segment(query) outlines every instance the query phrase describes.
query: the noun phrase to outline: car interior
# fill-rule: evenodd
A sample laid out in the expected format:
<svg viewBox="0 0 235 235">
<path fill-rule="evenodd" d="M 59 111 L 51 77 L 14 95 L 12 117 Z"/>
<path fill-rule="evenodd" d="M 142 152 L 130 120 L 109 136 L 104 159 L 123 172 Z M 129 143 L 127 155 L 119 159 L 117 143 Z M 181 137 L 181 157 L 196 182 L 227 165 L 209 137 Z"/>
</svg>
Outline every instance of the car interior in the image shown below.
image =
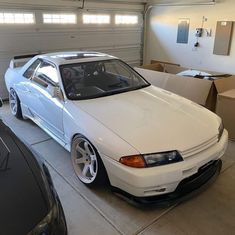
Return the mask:
<svg viewBox="0 0 235 235">
<path fill-rule="evenodd" d="M 135 76 L 128 70 L 126 66 L 117 60 L 114 61 L 90 62 L 91 63 L 74 64 L 62 66 L 61 70 L 61 74 L 64 83 L 64 87 L 68 97 L 72 99 L 92 98 L 92 96 L 96 97 L 107 93 L 114 92 L 136 87 L 145 83 L 140 76 Z"/>
</svg>

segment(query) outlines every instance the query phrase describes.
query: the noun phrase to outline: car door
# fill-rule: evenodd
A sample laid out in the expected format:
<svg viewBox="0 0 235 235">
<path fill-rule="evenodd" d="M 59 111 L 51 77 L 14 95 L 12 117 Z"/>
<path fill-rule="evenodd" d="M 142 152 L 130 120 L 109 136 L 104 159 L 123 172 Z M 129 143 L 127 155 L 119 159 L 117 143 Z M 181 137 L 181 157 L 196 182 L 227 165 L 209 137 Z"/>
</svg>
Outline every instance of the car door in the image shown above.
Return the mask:
<svg viewBox="0 0 235 235">
<path fill-rule="evenodd" d="M 57 69 L 55 65 L 49 62 L 41 60 L 41 62 L 31 79 L 30 88 L 31 95 L 30 100 L 30 109 L 33 114 L 33 120 L 47 131 L 48 131 L 54 135 L 54 137 L 59 138 L 62 142 L 64 138 L 63 117 L 63 113 L 64 103 L 63 99 L 58 98 L 53 96 L 53 92 L 52 91 L 54 88 L 59 86 L 59 75 Z"/>
</svg>

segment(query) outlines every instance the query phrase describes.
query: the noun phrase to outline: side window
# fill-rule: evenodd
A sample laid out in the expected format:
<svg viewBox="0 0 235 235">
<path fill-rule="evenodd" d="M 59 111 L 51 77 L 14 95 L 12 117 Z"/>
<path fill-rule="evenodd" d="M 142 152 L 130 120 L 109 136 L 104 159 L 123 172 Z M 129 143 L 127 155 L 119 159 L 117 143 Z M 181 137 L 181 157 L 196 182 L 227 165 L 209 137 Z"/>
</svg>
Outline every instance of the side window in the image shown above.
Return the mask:
<svg viewBox="0 0 235 235">
<path fill-rule="evenodd" d="M 38 59 L 34 62 L 33 63 L 24 73 L 23 76 L 28 79 L 32 78 L 33 75 L 35 71 L 41 62 L 42 61 Z"/>
<path fill-rule="evenodd" d="M 55 86 L 58 84 L 58 80 L 57 71 L 55 67 L 51 64 L 47 62 L 43 61 L 45 62 L 42 62 L 38 69 L 36 71 L 34 81 L 45 87 L 47 87 L 49 84 Z"/>
</svg>

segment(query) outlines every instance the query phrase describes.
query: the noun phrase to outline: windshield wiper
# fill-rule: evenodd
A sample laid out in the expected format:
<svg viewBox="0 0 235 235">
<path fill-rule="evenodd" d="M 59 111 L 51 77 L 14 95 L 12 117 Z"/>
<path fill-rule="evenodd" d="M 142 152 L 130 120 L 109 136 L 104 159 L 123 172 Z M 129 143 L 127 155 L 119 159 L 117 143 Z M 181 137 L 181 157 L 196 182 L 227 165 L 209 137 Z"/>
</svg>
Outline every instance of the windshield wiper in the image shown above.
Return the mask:
<svg viewBox="0 0 235 235">
<path fill-rule="evenodd" d="M 149 84 L 145 84 L 140 86 L 139 86 L 135 88 L 131 89 L 131 91 L 137 90 L 148 87 L 151 85 Z"/>
<path fill-rule="evenodd" d="M 77 96 L 77 98 L 69 96 L 71 97 L 68 97 L 72 100 L 87 100 L 91 99 L 100 98 L 113 95 L 124 93 L 126 92 L 138 90 L 146 87 L 150 86 L 150 84 L 143 84 L 143 85 L 132 88 L 134 87 L 132 87 L 124 89 L 118 89 L 110 91 L 105 91 L 107 92 L 97 94 L 92 96 L 88 96 L 80 98 L 80 97 L 78 98 Z"/>
</svg>

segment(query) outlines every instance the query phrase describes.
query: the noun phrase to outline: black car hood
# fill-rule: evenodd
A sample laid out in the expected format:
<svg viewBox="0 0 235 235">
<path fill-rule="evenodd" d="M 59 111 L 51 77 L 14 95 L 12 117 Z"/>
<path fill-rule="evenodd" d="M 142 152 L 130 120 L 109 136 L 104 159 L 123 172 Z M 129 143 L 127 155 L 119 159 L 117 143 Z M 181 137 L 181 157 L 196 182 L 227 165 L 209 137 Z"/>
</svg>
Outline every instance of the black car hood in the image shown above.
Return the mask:
<svg viewBox="0 0 235 235">
<path fill-rule="evenodd" d="M 1 167 L 0 174 L 0 234 L 5 235 L 26 235 L 48 214 L 49 206 L 45 191 L 43 188 L 43 183 L 39 165 L 37 164 L 32 154 L 4 124 L 0 120 L 0 169 Z M 10 149 L 9 157 L 9 161 L 7 165 L 7 169 L 4 169 L 6 163 L 6 148 Z"/>
</svg>

